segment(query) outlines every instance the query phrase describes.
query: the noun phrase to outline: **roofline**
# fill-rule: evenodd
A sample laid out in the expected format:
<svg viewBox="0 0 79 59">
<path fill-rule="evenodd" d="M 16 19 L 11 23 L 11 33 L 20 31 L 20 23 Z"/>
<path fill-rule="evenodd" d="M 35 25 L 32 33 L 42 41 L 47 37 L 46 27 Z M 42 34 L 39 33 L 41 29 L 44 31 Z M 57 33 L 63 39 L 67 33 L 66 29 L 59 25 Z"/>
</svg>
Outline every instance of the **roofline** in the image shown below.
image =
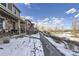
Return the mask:
<svg viewBox="0 0 79 59">
<path fill-rule="evenodd" d="M 30 23 L 32 22 L 28 19 L 25 19 L 25 21 L 29 21 Z"/>
</svg>

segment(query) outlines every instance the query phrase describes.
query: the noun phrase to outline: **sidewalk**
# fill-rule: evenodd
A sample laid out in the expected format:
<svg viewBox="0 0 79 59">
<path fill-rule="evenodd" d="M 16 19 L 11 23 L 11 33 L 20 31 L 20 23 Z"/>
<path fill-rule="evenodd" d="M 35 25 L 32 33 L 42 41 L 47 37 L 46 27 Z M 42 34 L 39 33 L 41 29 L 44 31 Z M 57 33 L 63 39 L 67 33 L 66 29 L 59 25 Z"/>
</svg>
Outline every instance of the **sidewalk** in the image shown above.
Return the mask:
<svg viewBox="0 0 79 59">
<path fill-rule="evenodd" d="M 44 51 L 44 55 L 47 56 L 64 56 L 64 54 L 63 54 L 53 45 L 44 37 L 42 33 L 40 33 L 40 40 L 42 43 Z"/>
</svg>

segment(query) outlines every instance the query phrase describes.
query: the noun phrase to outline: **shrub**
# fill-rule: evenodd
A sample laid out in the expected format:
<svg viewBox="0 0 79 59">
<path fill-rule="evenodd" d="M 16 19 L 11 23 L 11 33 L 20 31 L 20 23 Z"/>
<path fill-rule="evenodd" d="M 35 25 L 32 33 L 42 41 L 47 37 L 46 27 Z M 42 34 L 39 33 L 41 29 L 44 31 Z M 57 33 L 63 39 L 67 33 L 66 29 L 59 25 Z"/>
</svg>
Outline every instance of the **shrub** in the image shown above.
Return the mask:
<svg viewBox="0 0 79 59">
<path fill-rule="evenodd" d="M 3 43 L 9 43 L 9 40 L 3 40 Z"/>
</svg>

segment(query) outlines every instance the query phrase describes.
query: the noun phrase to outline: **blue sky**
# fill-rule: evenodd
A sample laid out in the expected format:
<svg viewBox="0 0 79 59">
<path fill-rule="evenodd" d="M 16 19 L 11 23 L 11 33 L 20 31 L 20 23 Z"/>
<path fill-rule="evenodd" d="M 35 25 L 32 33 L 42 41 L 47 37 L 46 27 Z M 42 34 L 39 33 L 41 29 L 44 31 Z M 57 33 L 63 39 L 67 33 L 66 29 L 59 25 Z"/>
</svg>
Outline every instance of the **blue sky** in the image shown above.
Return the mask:
<svg viewBox="0 0 79 59">
<path fill-rule="evenodd" d="M 71 4 L 66 3 L 68 4 L 62 3 L 33 3 L 29 4 L 25 3 L 20 3 L 16 4 L 17 6 L 21 11 L 21 16 L 29 16 L 33 18 L 35 22 L 37 20 L 41 20 L 41 21 L 45 19 L 45 18 L 49 18 L 50 21 L 52 17 L 59 18 L 64 18 L 64 27 L 66 28 L 70 28 L 71 27 L 71 23 L 72 21 L 79 12 L 78 13 L 79 9 L 79 4 L 75 3 L 69 3 Z M 74 10 L 70 11 L 69 10 L 73 9 Z M 69 11 L 69 13 L 65 13 L 68 12 Z M 76 18 L 78 18 L 77 16 Z"/>
</svg>

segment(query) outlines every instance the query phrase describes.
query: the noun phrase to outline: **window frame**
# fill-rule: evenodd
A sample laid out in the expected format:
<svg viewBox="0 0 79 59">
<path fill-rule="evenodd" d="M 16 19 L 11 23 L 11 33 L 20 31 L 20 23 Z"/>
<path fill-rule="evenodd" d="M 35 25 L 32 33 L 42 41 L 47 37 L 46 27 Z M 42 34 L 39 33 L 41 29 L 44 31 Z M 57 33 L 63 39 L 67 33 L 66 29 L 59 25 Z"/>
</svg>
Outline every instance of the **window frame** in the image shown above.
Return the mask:
<svg viewBox="0 0 79 59">
<path fill-rule="evenodd" d="M 8 9 L 12 11 L 12 7 L 13 7 L 12 3 L 8 3 Z"/>
</svg>

